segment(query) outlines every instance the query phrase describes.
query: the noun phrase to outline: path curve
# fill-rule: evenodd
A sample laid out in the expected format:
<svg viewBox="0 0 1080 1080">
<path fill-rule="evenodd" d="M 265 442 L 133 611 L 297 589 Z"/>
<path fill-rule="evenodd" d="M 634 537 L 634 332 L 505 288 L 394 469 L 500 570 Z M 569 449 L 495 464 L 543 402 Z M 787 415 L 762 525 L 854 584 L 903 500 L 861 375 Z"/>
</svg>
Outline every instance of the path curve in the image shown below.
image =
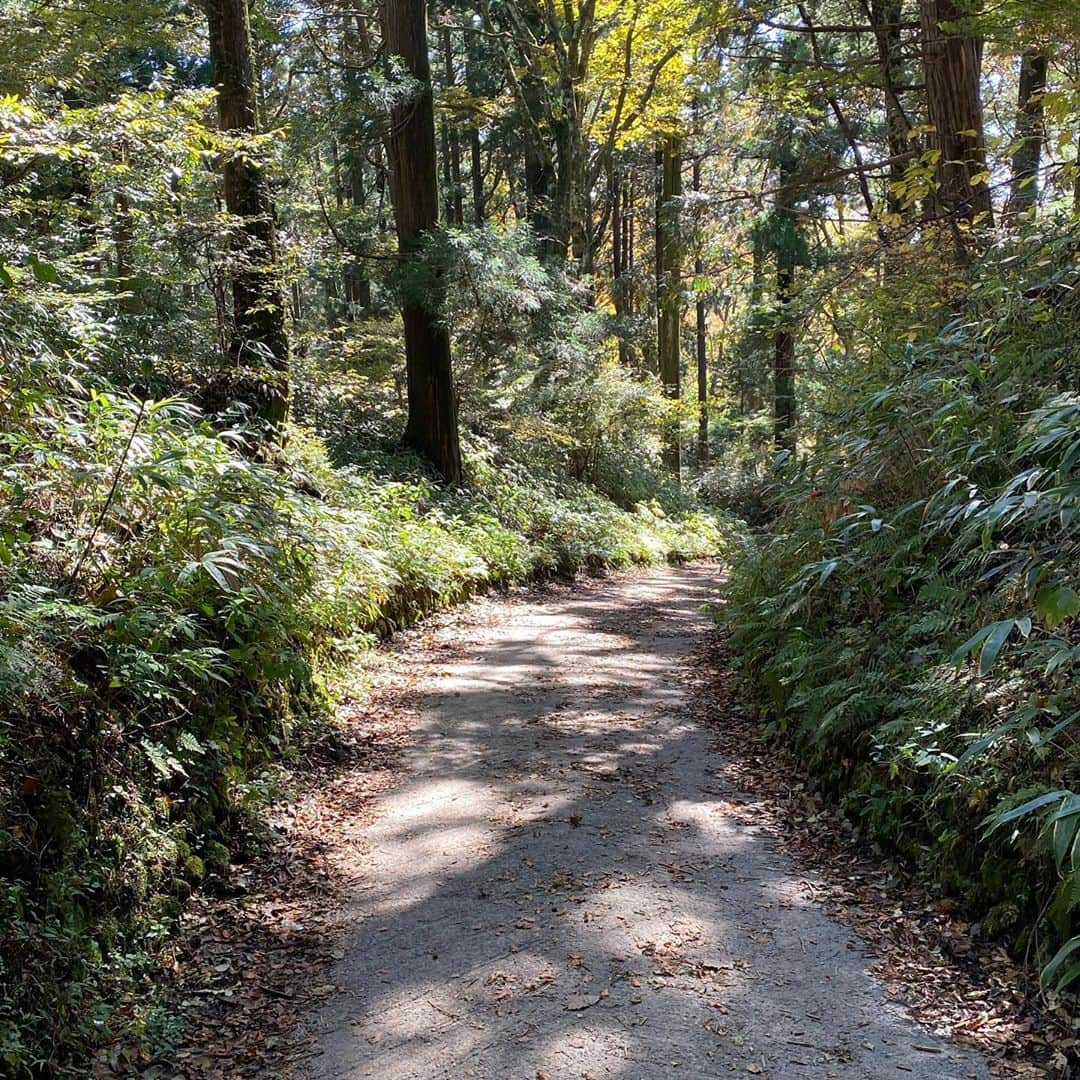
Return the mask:
<svg viewBox="0 0 1080 1080">
<path fill-rule="evenodd" d="M 798 871 L 760 835 L 724 816 L 719 805 L 733 794 L 716 776 L 719 763 L 708 736 L 691 721 L 682 665 L 710 627 L 702 608 L 720 587 L 716 568 L 694 566 L 614 579 L 530 603 L 497 604 L 499 618 L 468 630 L 465 645 L 448 635 L 445 664 L 425 663 L 421 684 L 423 717 L 404 780 L 386 796 L 368 832 L 365 881 L 349 902 L 345 955 L 330 978 L 339 989 L 316 1018 L 317 1055 L 308 1069 L 313 1080 L 458 1080 L 635 1080 L 751 1076 L 782 1080 L 909 1077 L 931 1080 L 990 1076 L 980 1057 L 934 1038 L 902 1015 L 870 973 L 858 939 L 811 903 Z"/>
</svg>

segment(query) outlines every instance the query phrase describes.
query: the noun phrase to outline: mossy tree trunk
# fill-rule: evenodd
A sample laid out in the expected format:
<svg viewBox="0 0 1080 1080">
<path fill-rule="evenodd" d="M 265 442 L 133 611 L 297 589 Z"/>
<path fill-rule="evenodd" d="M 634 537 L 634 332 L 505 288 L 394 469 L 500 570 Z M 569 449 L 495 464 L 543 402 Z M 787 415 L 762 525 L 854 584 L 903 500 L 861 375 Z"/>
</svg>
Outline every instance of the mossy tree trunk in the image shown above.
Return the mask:
<svg viewBox="0 0 1080 1080">
<path fill-rule="evenodd" d="M 1039 187 L 1038 179 L 1044 135 L 1043 117 L 1044 113 L 1043 98 L 1046 88 L 1048 61 L 1047 53 L 1035 48 L 1024 49 L 1020 62 L 1018 102 L 1008 210 L 1009 215 L 1029 209 L 1037 203 Z"/>
<path fill-rule="evenodd" d="M 773 338 L 774 414 L 774 441 L 776 450 L 794 455 L 797 443 L 796 372 L 796 339 L 792 311 L 799 246 L 798 223 L 794 207 L 794 191 L 789 185 L 796 171 L 792 162 L 781 161 L 779 168 L 779 190 L 775 209 L 776 227 L 775 321 Z"/>
<path fill-rule="evenodd" d="M 701 290 L 701 280 L 704 276 L 703 243 L 699 236 L 696 246 L 694 267 L 695 277 L 695 325 L 697 389 L 698 397 L 698 425 L 697 456 L 699 466 L 706 464 L 709 456 L 708 428 L 709 424 L 709 400 L 707 345 L 707 328 L 705 296 Z M 700 193 L 702 159 L 700 155 L 694 157 L 692 179 L 694 193 Z"/>
</svg>

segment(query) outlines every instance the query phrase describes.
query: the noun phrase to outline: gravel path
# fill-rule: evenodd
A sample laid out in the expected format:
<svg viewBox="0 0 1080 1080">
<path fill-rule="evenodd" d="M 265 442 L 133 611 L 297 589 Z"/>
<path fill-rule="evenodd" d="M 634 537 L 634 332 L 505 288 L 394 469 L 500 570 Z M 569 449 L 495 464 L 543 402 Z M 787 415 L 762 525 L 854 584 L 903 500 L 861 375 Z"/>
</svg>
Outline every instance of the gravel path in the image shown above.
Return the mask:
<svg viewBox="0 0 1080 1080">
<path fill-rule="evenodd" d="M 429 651 L 419 672 L 424 715 L 404 780 L 382 799 L 379 816 L 367 832 L 366 881 L 350 900 L 345 955 L 329 978 L 341 989 L 314 1020 L 319 1052 L 308 1068 L 313 1080 L 425 1080 L 474 1077 L 484 1080 L 582 1080 L 759 1076 L 779 1080 L 910 1077 L 931 1080 L 990 1076 L 981 1058 L 931 1037 L 903 1015 L 869 973 L 857 939 L 812 904 L 796 870 L 757 833 L 723 816 L 718 803 L 734 794 L 722 786 L 708 735 L 689 720 L 682 665 L 710 625 L 701 609 L 719 587 L 715 569 L 690 566 L 608 581 L 531 604 L 498 604 L 499 618 L 444 641 L 445 659 Z"/>
</svg>

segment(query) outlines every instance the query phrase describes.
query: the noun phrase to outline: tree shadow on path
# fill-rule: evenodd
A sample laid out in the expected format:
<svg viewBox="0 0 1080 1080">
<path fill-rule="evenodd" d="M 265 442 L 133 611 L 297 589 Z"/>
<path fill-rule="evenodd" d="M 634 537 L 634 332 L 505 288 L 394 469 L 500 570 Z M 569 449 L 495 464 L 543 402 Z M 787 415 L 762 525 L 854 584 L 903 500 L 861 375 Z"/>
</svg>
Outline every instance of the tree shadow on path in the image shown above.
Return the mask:
<svg viewBox="0 0 1080 1080">
<path fill-rule="evenodd" d="M 690 715 L 685 662 L 710 625 L 701 608 L 718 587 L 715 569 L 693 567 L 654 572 L 527 605 L 507 605 L 505 620 L 472 630 L 462 647 L 419 653 L 423 719 L 406 778 L 382 800 L 380 816 L 368 830 L 363 883 L 350 901 L 345 957 L 330 975 L 338 989 L 314 1020 L 319 1054 L 308 1067 L 314 1080 L 442 1078 L 634 1078 L 751 1075 L 788 1078 L 915 1076 L 925 1080 L 989 1075 L 978 1057 L 933 1039 L 903 1017 L 868 973 L 856 939 L 810 903 L 797 876 L 758 833 L 725 817 L 721 804 L 733 795 L 715 775 L 720 762 Z"/>
</svg>

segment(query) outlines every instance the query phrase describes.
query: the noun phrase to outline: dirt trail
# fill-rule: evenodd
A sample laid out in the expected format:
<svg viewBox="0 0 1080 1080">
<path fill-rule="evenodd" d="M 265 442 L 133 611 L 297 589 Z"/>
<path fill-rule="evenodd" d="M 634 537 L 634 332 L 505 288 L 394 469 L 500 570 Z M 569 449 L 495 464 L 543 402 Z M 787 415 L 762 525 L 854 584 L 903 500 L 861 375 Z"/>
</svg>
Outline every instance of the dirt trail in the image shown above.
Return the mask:
<svg viewBox="0 0 1080 1080">
<path fill-rule="evenodd" d="M 912 1077 L 930 1080 L 990 1076 L 977 1055 L 935 1039 L 902 1015 L 870 973 L 857 939 L 813 904 L 798 873 L 760 834 L 724 816 L 719 803 L 733 794 L 716 775 L 720 760 L 690 718 L 682 664 L 710 626 L 701 608 L 719 587 L 714 569 L 693 566 L 616 580 L 532 604 L 503 604 L 497 622 L 471 630 L 467 648 L 422 675 L 423 722 L 402 783 L 381 799 L 381 811 L 369 831 L 365 882 L 350 900 L 345 955 L 329 978 L 341 988 L 315 1019 L 318 1053 L 308 1068 L 314 1080 L 476 1078 L 483 1080 L 642 1080 L 749 1075 L 775 1079 Z"/>
</svg>

